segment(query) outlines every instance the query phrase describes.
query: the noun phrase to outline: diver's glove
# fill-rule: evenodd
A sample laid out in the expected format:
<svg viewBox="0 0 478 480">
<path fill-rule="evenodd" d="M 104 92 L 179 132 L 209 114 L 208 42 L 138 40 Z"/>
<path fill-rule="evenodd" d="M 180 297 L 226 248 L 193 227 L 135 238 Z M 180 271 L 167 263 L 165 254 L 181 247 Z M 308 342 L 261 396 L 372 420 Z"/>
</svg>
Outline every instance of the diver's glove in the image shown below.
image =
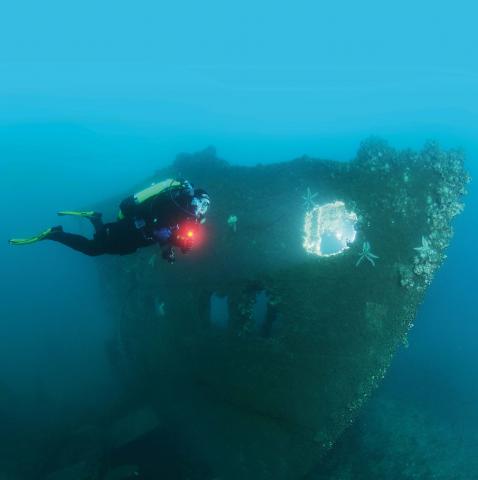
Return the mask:
<svg viewBox="0 0 478 480">
<path fill-rule="evenodd" d="M 161 245 L 163 245 L 169 242 L 171 238 L 172 234 L 171 228 L 165 227 L 157 229 L 156 228 L 153 232 L 153 236 L 156 241 Z"/>
</svg>

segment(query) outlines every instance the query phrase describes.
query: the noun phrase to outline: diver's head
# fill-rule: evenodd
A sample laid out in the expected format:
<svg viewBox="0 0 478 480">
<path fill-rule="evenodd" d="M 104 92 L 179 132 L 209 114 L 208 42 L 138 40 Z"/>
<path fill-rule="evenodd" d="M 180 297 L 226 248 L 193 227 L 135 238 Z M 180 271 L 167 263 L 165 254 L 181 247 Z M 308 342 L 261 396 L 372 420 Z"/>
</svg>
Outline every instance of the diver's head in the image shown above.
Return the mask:
<svg viewBox="0 0 478 480">
<path fill-rule="evenodd" d="M 195 189 L 191 204 L 194 210 L 194 213 L 197 218 L 200 219 L 204 218 L 207 212 L 210 205 L 210 198 L 206 191 L 202 189 Z"/>
</svg>

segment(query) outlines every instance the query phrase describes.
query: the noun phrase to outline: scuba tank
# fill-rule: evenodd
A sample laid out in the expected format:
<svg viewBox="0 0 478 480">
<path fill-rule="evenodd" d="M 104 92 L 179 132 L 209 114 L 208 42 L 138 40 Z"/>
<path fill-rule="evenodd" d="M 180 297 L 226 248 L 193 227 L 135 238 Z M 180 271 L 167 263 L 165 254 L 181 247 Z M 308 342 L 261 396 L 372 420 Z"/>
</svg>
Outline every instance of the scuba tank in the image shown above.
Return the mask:
<svg viewBox="0 0 478 480">
<path fill-rule="evenodd" d="M 146 202 L 154 197 L 167 193 L 171 194 L 175 191 L 186 189 L 191 191 L 191 195 L 194 187 L 187 181 L 181 181 L 173 179 L 167 179 L 158 183 L 154 183 L 150 186 L 124 199 L 120 204 L 120 209 L 117 216 L 118 220 L 130 217 L 129 218 L 137 217 L 141 210 L 141 206 Z"/>
</svg>

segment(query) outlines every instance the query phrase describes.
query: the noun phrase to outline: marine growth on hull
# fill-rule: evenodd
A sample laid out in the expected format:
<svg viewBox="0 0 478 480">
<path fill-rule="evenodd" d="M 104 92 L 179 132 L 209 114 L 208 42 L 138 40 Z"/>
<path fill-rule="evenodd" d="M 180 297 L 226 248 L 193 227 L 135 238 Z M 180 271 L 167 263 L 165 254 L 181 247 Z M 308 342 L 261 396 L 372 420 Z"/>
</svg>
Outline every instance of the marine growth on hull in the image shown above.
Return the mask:
<svg viewBox="0 0 478 480">
<path fill-rule="evenodd" d="M 149 395 L 151 405 L 162 422 L 173 428 L 218 477 L 226 479 L 299 479 L 308 472 L 350 423 L 384 376 L 398 346 L 405 342 L 419 305 L 435 273 L 445 259 L 445 251 L 452 237 L 451 221 L 463 208 L 461 201 L 468 180 L 460 151 L 444 151 L 431 142 L 418 152 L 394 150 L 381 140 L 371 139 L 363 143 L 354 160 L 344 163 L 302 157 L 289 162 L 248 167 L 227 164 L 212 148 L 196 154 L 178 156 L 173 164 L 157 172 L 148 182 L 180 176 L 207 190 L 212 200 L 202 244 L 171 266 L 158 260 L 154 246 L 129 257 L 98 259 L 98 264 L 117 312 L 119 362 Z"/>
</svg>

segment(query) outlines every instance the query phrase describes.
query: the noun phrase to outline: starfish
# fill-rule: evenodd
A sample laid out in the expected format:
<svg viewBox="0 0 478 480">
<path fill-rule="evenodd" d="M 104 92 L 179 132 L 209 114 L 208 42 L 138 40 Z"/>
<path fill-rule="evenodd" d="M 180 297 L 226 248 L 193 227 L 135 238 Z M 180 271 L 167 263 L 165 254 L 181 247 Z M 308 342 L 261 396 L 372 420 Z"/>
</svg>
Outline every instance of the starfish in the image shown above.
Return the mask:
<svg viewBox="0 0 478 480">
<path fill-rule="evenodd" d="M 368 242 L 364 242 L 362 252 L 357 255 L 359 255 L 359 259 L 356 263 L 356 267 L 358 267 L 364 259 L 368 260 L 374 267 L 375 265 L 375 259 L 379 259 L 379 257 L 372 253 L 371 250 L 370 243 Z"/>
<path fill-rule="evenodd" d="M 312 193 L 309 187 L 308 186 L 306 194 L 302 197 L 304 201 L 304 204 L 308 210 L 312 209 L 316 204 L 314 201 L 314 198 L 317 197 L 318 193 L 316 193 L 312 194 Z"/>
<path fill-rule="evenodd" d="M 432 252 L 433 254 L 433 250 L 431 247 L 429 241 L 425 238 L 427 237 L 422 236 L 422 245 L 413 249 L 419 252 L 421 257 L 424 258 L 428 257 Z"/>
<path fill-rule="evenodd" d="M 227 223 L 231 229 L 235 232 L 237 231 L 237 220 L 238 220 L 236 215 L 230 215 L 227 220 Z"/>
</svg>

